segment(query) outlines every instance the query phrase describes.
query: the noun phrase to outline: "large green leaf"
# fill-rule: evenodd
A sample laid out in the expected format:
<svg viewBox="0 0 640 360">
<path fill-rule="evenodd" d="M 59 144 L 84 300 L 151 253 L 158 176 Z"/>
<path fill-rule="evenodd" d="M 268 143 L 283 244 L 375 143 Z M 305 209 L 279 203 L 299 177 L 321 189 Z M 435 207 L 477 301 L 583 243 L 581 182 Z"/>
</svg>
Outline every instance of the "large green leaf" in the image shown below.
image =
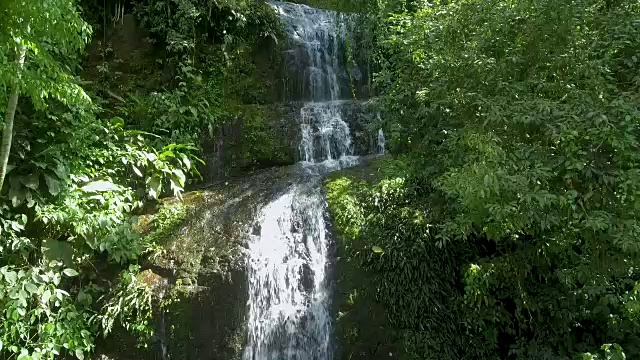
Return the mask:
<svg viewBox="0 0 640 360">
<path fill-rule="evenodd" d="M 33 190 L 37 190 L 39 185 L 39 174 L 35 173 L 37 174 L 26 175 L 28 176 L 22 176 L 21 179 L 22 184 L 26 187 Z"/>
<path fill-rule="evenodd" d="M 181 169 L 176 169 L 172 170 L 172 173 L 177 180 L 181 187 L 184 187 L 185 185 L 186 177 L 184 173 Z"/>
<path fill-rule="evenodd" d="M 43 292 L 43 294 L 41 300 L 43 304 L 48 304 L 50 299 L 51 299 L 52 295 L 52 294 L 51 290 L 48 289 Z"/>
<path fill-rule="evenodd" d="M 149 188 L 148 191 L 149 195 L 153 198 L 157 199 L 159 195 L 160 195 L 162 182 L 160 177 L 158 176 L 152 176 L 148 181 Z"/>
<path fill-rule="evenodd" d="M 186 166 L 187 170 L 191 169 L 191 162 L 186 154 L 182 153 L 180 153 L 180 156 L 184 165 Z"/>
<path fill-rule="evenodd" d="M 74 269 L 70 268 L 66 268 L 68 269 L 63 270 L 63 272 L 66 276 L 71 277 L 77 276 L 78 274 L 78 272 Z"/>
<path fill-rule="evenodd" d="M 17 273 L 14 271 L 7 271 L 3 274 L 5 279 L 9 284 L 14 285 L 17 280 Z"/>
<path fill-rule="evenodd" d="M 30 294 L 34 294 L 38 292 L 38 287 L 33 283 L 27 283 L 26 285 L 25 283 L 25 288 Z"/>
<path fill-rule="evenodd" d="M 26 351 L 25 353 L 21 353 L 17 358 L 17 360 L 32 360 L 32 358 Z"/>
<path fill-rule="evenodd" d="M 45 173 L 44 176 L 49 192 L 52 196 L 56 196 L 60 193 L 62 185 L 61 181 L 52 176 Z"/>
</svg>

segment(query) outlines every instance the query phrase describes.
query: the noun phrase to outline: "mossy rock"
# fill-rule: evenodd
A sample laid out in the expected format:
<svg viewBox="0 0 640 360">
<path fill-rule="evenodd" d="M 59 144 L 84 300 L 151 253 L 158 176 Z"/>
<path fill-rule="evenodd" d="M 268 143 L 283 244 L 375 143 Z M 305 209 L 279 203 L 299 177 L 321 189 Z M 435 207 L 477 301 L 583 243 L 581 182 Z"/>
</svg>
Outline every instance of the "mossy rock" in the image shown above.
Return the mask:
<svg viewBox="0 0 640 360">
<path fill-rule="evenodd" d="M 211 136 L 205 136 L 202 143 L 206 165 L 202 172 L 205 182 L 212 183 L 229 177 L 245 174 L 250 171 L 276 166 L 292 165 L 301 160 L 299 152 L 300 136 L 300 112 L 305 102 L 286 102 L 266 105 L 238 105 L 234 107 L 228 119 L 218 125 Z M 374 107 L 371 103 L 359 101 L 341 101 L 340 112 L 343 120 L 348 123 L 351 132 L 353 153 L 362 156 L 367 156 L 375 153 L 377 149 L 377 137 L 378 129 L 374 126 L 377 122 Z"/>
<path fill-rule="evenodd" d="M 334 226 L 333 231 L 336 249 L 335 280 L 333 300 L 334 332 L 337 359 L 358 360 L 385 359 L 401 359 L 402 340 L 395 335 L 394 329 L 389 323 L 386 316 L 384 307 L 376 301 L 376 284 L 372 279 L 371 274 L 365 272 L 356 259 L 351 259 L 348 249 L 347 237 L 341 235 L 342 229 L 336 226 L 337 222 L 333 221 Z M 346 178 L 361 186 L 366 186 L 380 181 L 384 176 L 382 169 L 386 158 L 376 156 L 365 160 L 361 165 L 330 173 L 324 181 L 327 186 L 333 181 Z M 330 215 L 334 211 L 329 203 Z M 357 191 L 358 185 L 354 185 L 353 191 Z"/>
<path fill-rule="evenodd" d="M 284 191 L 292 183 L 288 179 L 293 173 L 293 167 L 267 169 L 253 173 L 241 179 L 230 180 L 210 187 L 184 194 L 182 200 L 174 198 L 163 200 L 154 214 L 144 215 L 141 228 L 148 232 L 148 236 L 159 236 L 156 240 L 160 247 L 159 255 L 153 257 L 143 266 L 145 277 L 156 281 L 165 281 L 169 286 L 156 292 L 159 304 L 155 319 L 155 336 L 146 349 L 136 349 L 136 341 L 123 331 L 117 330 L 107 339 L 98 345 L 97 359 L 105 356 L 110 359 L 122 360 L 137 359 L 189 359 L 232 360 L 241 358 L 246 330 L 246 307 L 248 296 L 245 250 L 248 237 L 248 229 L 260 208 Z M 177 222 L 170 216 L 161 215 L 181 212 L 166 209 L 184 209 Z"/>
</svg>

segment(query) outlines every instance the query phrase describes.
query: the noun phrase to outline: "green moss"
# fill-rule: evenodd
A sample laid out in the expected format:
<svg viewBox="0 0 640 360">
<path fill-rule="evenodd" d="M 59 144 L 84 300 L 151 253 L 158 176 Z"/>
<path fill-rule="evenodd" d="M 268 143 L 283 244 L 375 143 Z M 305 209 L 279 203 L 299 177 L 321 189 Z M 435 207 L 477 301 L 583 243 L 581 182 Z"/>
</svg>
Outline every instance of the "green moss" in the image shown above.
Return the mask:
<svg viewBox="0 0 640 360">
<path fill-rule="evenodd" d="M 290 138 L 287 129 L 279 126 L 278 121 L 283 118 L 283 114 L 274 106 L 269 107 L 261 106 L 245 106 L 242 110 L 242 132 L 240 153 L 242 154 L 242 163 L 241 167 L 246 168 L 290 164 L 295 161 L 291 150 Z"/>
<path fill-rule="evenodd" d="M 400 357 L 401 341 L 387 319 L 384 307 L 376 299 L 377 284 L 374 276 L 365 270 L 360 261 L 354 254 L 357 250 L 354 246 L 354 242 L 358 238 L 365 219 L 359 207 L 360 193 L 385 175 L 380 169 L 386 160 L 378 158 L 364 165 L 343 170 L 329 175 L 325 183 L 327 191 L 329 209 L 336 238 L 336 253 L 337 257 L 336 270 L 337 275 L 334 301 L 335 327 L 338 351 L 337 359 L 395 359 Z"/>
<path fill-rule="evenodd" d="M 160 244 L 165 243 L 167 238 L 175 233 L 179 225 L 182 223 L 186 216 L 186 209 L 185 205 L 181 203 L 173 204 L 162 205 L 157 213 L 152 218 L 150 224 L 153 228 L 145 239 L 148 243 L 155 244 Z"/>
<path fill-rule="evenodd" d="M 248 294 L 242 251 L 242 245 L 245 240 L 243 229 L 248 220 L 252 219 L 256 201 L 262 198 L 260 190 L 270 182 L 263 177 L 258 176 L 254 183 L 248 180 L 223 184 L 201 191 L 185 193 L 182 200 L 174 198 L 163 200 L 153 213 L 142 217 L 140 229 L 148 240 L 158 244 L 158 249 L 145 266 L 153 270 L 154 279 L 163 284 L 162 291 L 157 291 L 158 301 L 155 306 L 155 335 L 147 350 L 136 350 L 136 359 L 156 359 L 165 348 L 172 359 L 198 359 L 231 360 L 240 358 L 246 330 L 245 323 L 245 306 Z M 101 352 L 120 360 L 129 359 L 128 355 L 119 350 L 119 344 L 126 340 L 128 345 L 131 341 L 118 332 L 101 345 Z M 268 175 L 278 176 L 277 171 L 264 173 Z M 127 345 L 128 352 L 131 346 Z"/>
<path fill-rule="evenodd" d="M 216 231 L 215 224 L 208 223 L 209 220 L 214 221 L 213 214 L 207 214 L 215 211 L 224 204 L 224 195 L 218 190 L 188 192 L 184 194 L 182 200 L 175 198 L 164 200 L 162 205 L 156 214 L 152 216 L 149 226 L 152 230 L 147 237 L 156 242 L 159 246 L 156 256 L 152 257 L 153 264 L 173 271 L 177 279 L 181 279 L 186 285 L 196 285 L 199 274 L 202 270 L 204 256 L 217 259 L 227 253 L 237 250 L 238 243 L 230 241 L 226 243 L 224 234 Z M 225 271 L 219 266 L 210 271 Z"/>
<path fill-rule="evenodd" d="M 353 182 L 364 182 L 367 184 L 372 184 L 377 182 L 386 176 L 388 173 L 386 169 L 392 160 L 384 157 L 377 157 L 372 159 L 359 166 L 355 166 L 330 173 L 325 179 L 325 183 L 328 184 L 338 179 L 342 178 L 347 179 Z"/>
</svg>

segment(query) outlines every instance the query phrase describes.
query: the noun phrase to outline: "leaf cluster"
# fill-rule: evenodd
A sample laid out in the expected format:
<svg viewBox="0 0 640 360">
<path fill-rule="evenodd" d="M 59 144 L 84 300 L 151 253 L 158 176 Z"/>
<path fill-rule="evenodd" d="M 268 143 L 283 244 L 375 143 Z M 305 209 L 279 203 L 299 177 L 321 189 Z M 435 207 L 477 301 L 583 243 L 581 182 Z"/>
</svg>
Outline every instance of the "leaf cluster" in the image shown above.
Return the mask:
<svg viewBox="0 0 640 360">
<path fill-rule="evenodd" d="M 635 314 L 638 276 L 638 132 L 640 79 L 638 58 L 640 9 L 637 2 L 519 0 L 515 1 L 466 1 L 426 3 L 409 8 L 399 2 L 384 2 L 378 9 L 376 86 L 392 153 L 401 156 L 406 176 L 401 191 L 414 191 L 408 208 L 400 215 L 395 208 L 404 206 L 406 199 L 381 190 L 384 211 L 366 207 L 376 199 L 364 194 L 361 206 L 343 211 L 368 220 L 345 231 L 365 243 L 360 249 L 380 248 L 367 254 L 380 260 L 362 266 L 378 275 L 379 267 L 388 266 L 381 275 L 396 274 L 395 280 L 386 282 L 379 288 L 392 287 L 380 301 L 407 309 L 423 305 L 419 296 L 407 296 L 417 283 L 423 286 L 434 283 L 431 272 L 402 274 L 405 263 L 422 263 L 424 255 L 408 253 L 404 248 L 413 249 L 428 244 L 427 256 L 462 252 L 449 274 L 456 281 L 441 288 L 457 300 L 448 312 L 457 326 L 450 326 L 445 346 L 458 357 L 487 358 L 565 359 L 589 353 L 609 358 L 638 356 L 638 319 Z M 439 333 L 420 321 L 435 322 L 439 317 L 428 312 L 407 328 L 407 352 L 418 358 L 428 358 L 443 351 L 439 344 L 425 340 Z M 413 215 L 412 229 L 424 219 L 429 227 L 410 234 L 398 220 Z M 363 232 L 372 225 L 377 214 L 385 220 L 375 232 Z M 405 257 L 405 262 L 386 262 L 398 252 Z M 388 311 L 391 319 L 398 317 L 395 308 Z M 445 274 L 445 267 L 428 271 Z M 377 240 L 376 234 L 385 234 L 387 239 Z"/>
</svg>

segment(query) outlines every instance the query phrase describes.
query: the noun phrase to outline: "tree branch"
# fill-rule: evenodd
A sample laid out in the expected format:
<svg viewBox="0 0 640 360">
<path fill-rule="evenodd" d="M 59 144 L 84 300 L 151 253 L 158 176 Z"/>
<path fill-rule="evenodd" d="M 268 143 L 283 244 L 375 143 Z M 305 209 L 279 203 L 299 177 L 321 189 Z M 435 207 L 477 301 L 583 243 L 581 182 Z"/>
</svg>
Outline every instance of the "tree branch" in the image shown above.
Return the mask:
<svg viewBox="0 0 640 360">
<path fill-rule="evenodd" d="M 7 171 L 8 160 L 12 143 L 13 129 L 16 109 L 20 91 L 20 81 L 19 81 L 24 63 L 26 54 L 26 47 L 21 44 L 17 61 L 17 74 L 13 86 L 12 92 L 9 99 L 7 110 L 5 116 L 5 127 L 3 133 L 2 142 L 0 145 L 0 192 L 2 189 Z"/>
</svg>

